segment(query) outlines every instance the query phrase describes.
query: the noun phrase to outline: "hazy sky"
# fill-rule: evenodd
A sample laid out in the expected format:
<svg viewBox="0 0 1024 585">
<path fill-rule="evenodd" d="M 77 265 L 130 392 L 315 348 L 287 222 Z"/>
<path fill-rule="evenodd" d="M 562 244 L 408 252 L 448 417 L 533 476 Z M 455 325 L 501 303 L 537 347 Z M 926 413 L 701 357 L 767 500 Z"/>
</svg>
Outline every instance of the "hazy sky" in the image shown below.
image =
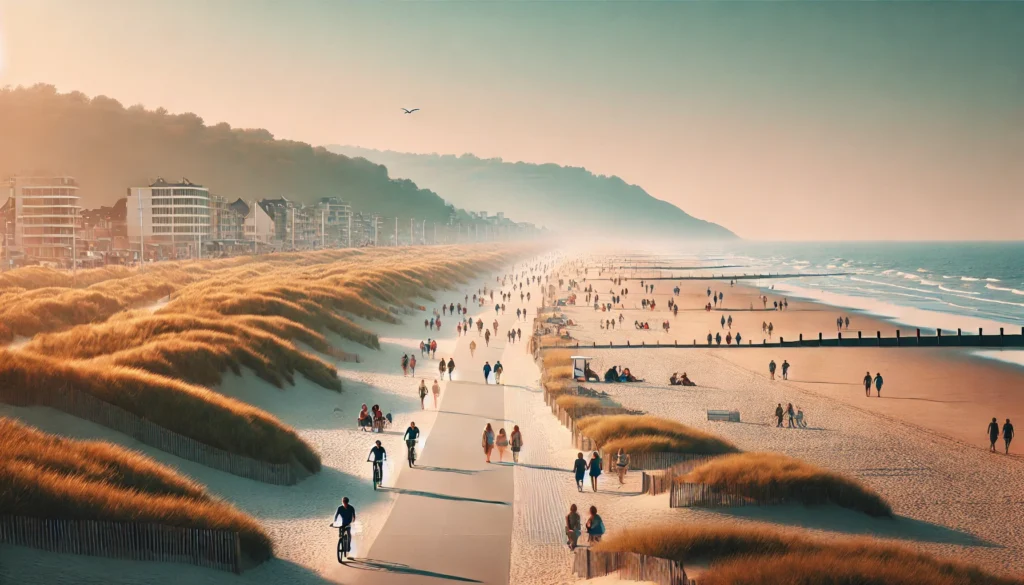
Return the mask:
<svg viewBox="0 0 1024 585">
<path fill-rule="evenodd" d="M 766 239 L 1024 239 L 1024 3 L 910 2 L 800 3 L 425 2 L 417 3 L 194 0 L 0 0 L 0 86 L 49 82 L 60 89 L 197 114 L 208 122 L 267 128 L 277 136 L 320 144 L 338 143 L 413 152 L 463 153 L 585 167 L 598 174 L 615 174 L 698 217 L 721 223 L 744 237 Z M 401 115 L 400 107 L 422 107 L 414 116 Z"/>
</svg>

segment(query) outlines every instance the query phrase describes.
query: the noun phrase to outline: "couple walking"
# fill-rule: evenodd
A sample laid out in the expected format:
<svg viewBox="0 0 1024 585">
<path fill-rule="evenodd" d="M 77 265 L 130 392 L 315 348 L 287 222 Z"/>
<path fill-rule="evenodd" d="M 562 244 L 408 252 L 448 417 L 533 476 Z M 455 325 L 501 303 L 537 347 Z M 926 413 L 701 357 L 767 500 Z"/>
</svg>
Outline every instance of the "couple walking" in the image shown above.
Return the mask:
<svg viewBox="0 0 1024 585">
<path fill-rule="evenodd" d="M 579 452 L 577 458 L 574 462 L 573 469 L 578 490 L 580 492 L 584 492 L 584 478 L 589 470 L 591 481 L 592 491 L 597 492 L 598 477 L 602 474 L 602 460 L 598 452 L 594 451 L 589 462 L 585 460 L 582 452 Z"/>
<path fill-rule="evenodd" d="M 511 446 L 513 460 L 514 464 L 519 462 L 519 454 L 523 445 L 523 437 L 517 424 L 514 427 L 510 438 L 503 427 L 500 429 L 497 435 L 495 435 L 491 424 L 487 422 L 482 437 L 482 446 L 486 459 L 486 463 L 491 463 L 491 455 L 495 447 L 497 447 L 499 456 L 499 462 L 503 461 L 505 450 Z"/>
<path fill-rule="evenodd" d="M 421 400 L 421 410 L 425 410 L 425 399 L 428 393 L 427 387 L 424 379 L 421 379 L 421 383 L 418 389 L 418 393 Z M 436 410 L 438 406 L 438 399 L 440 392 L 440 387 L 437 379 L 434 380 L 432 388 L 434 407 Z"/>
<path fill-rule="evenodd" d="M 988 427 L 988 433 L 990 440 L 990 452 L 996 452 L 996 443 L 1000 434 L 1000 429 L 997 420 L 994 416 Z M 1008 417 L 1002 428 L 1002 434 L 1005 444 L 1005 448 L 1004 452 L 1008 455 L 1008 449 L 1014 435 L 1014 428 Z"/>
<path fill-rule="evenodd" d="M 880 397 L 881 389 L 883 385 L 883 379 L 880 373 L 877 373 L 873 380 L 869 370 L 863 380 L 866 396 L 870 398 L 871 385 L 872 387 L 872 381 L 876 387 L 877 397 Z"/>
<path fill-rule="evenodd" d="M 483 371 L 485 380 L 485 384 L 487 384 L 491 374 L 493 372 L 495 380 L 495 384 L 501 384 L 501 376 L 503 372 L 503 367 L 499 359 L 493 367 L 486 361 L 483 367 Z"/>
<path fill-rule="evenodd" d="M 578 546 L 578 540 L 581 533 L 581 520 L 576 504 L 571 504 L 569 513 L 566 517 L 566 524 L 565 528 L 569 550 L 572 551 Z M 600 542 L 605 532 L 605 528 L 602 517 L 597 513 L 597 507 L 592 505 L 589 509 L 590 514 L 586 522 L 585 526 L 588 536 L 588 543 L 595 543 Z"/>
</svg>

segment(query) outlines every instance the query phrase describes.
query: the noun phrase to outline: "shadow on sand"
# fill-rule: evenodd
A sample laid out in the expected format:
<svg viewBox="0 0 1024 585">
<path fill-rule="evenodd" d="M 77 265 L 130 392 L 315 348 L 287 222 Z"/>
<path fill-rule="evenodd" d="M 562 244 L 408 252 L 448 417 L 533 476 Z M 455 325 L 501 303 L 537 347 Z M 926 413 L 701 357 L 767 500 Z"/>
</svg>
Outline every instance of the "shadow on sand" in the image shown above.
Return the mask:
<svg viewBox="0 0 1024 585">
<path fill-rule="evenodd" d="M 510 502 L 472 498 L 432 492 L 391 487 L 386 487 L 381 490 L 398 494 L 417 496 L 444 500 L 469 502 L 505 506 L 511 506 Z"/>
<path fill-rule="evenodd" d="M 980 539 L 969 533 L 927 522 L 900 516 L 892 518 L 873 518 L 862 513 L 835 506 L 805 506 L 797 504 L 772 506 L 752 506 L 729 508 L 715 508 L 716 512 L 737 518 L 837 532 L 933 543 L 991 547 L 996 545 Z"/>
<path fill-rule="evenodd" d="M 478 580 L 454 575 L 440 573 L 414 568 L 404 564 L 370 559 L 350 559 L 345 565 L 355 569 L 405 574 L 417 575 L 461 582 L 474 583 L 482 583 Z"/>
</svg>

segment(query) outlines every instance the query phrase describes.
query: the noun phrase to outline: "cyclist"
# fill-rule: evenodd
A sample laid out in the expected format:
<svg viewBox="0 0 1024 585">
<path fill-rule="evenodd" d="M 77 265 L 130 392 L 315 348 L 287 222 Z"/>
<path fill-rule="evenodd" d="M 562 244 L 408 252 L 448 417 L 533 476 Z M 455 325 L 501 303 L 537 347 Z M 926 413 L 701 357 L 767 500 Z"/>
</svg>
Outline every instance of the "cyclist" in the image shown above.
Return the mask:
<svg viewBox="0 0 1024 585">
<path fill-rule="evenodd" d="M 411 422 L 410 425 L 405 433 L 404 437 L 408 450 L 409 457 L 408 458 L 408 463 L 411 468 L 414 464 L 414 449 L 420 433 L 420 429 L 416 426 L 415 422 Z"/>
<path fill-rule="evenodd" d="M 356 511 L 354 507 L 350 505 L 348 497 L 343 497 L 342 505 L 337 508 L 332 526 L 337 526 L 339 530 L 339 539 L 343 538 L 347 531 L 349 534 L 349 548 L 351 545 L 351 526 L 356 518 Z M 341 556 L 338 560 L 341 561 Z"/>
<path fill-rule="evenodd" d="M 379 475 L 381 484 L 383 481 L 383 462 L 387 460 L 386 450 L 383 447 L 380 440 L 377 440 L 374 447 L 371 448 L 367 461 L 372 462 L 375 477 Z"/>
</svg>

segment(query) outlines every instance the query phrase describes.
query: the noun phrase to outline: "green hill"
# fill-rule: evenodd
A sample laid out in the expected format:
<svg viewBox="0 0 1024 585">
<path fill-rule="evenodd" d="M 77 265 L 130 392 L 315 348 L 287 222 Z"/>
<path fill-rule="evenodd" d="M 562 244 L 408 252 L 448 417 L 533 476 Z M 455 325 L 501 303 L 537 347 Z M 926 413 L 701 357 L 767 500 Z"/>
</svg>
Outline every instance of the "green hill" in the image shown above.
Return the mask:
<svg viewBox="0 0 1024 585">
<path fill-rule="evenodd" d="M 585 169 L 548 164 L 511 163 L 498 159 L 482 159 L 472 155 L 425 155 L 372 150 L 355 147 L 331 145 L 329 150 L 352 157 L 361 157 L 387 166 L 393 175 L 407 178 L 438 192 L 455 205 L 469 210 L 504 211 L 511 220 L 531 222 L 564 232 L 584 230 L 594 233 L 594 227 L 610 234 L 685 239 L 736 239 L 735 234 L 719 225 L 695 218 L 670 203 L 654 198 L 641 187 L 629 184 L 615 176 L 597 176 Z"/>
<path fill-rule="evenodd" d="M 212 193 L 231 198 L 258 199 L 284 196 L 296 201 L 311 202 L 323 196 L 339 196 L 353 204 L 354 210 L 447 223 L 450 210 L 438 194 L 417 187 L 410 180 L 392 180 L 385 167 L 360 159 L 352 159 L 306 143 L 277 139 L 263 129 L 235 129 L 224 123 L 208 126 L 195 114 L 170 115 L 163 110 L 149 111 L 140 106 L 124 107 L 116 100 L 101 96 L 90 98 L 79 92 L 59 94 L 53 86 L 39 85 L 28 88 L 0 89 L 0 177 L 16 174 L 59 173 L 77 177 L 85 208 L 113 204 L 129 187 L 147 185 L 157 176 L 172 178 L 185 177 L 210 189 Z"/>
</svg>

